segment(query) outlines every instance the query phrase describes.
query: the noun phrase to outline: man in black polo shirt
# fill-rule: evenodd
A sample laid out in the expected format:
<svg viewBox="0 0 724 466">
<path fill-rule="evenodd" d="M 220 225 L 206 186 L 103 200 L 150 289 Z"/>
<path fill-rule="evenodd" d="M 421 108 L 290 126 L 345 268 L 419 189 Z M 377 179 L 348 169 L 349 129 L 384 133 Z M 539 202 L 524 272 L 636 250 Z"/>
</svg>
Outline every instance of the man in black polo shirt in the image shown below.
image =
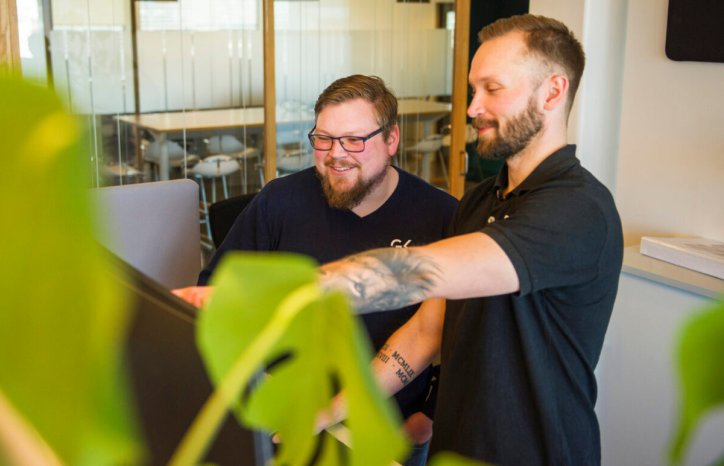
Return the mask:
<svg viewBox="0 0 724 466">
<path fill-rule="evenodd" d="M 583 48 L 561 22 L 539 16 L 525 15 L 500 20 L 480 31 L 481 44 L 472 62 L 469 80 L 474 93 L 468 112 L 479 134 L 478 150 L 483 156 L 506 160 L 497 178 L 486 180 L 463 197 L 452 223 L 453 237 L 421 247 L 376 249 L 322 267 L 324 285 L 345 290 L 361 313 L 394 308 L 432 297 L 448 297 L 441 344 L 442 365 L 432 450 L 448 450 L 499 465 L 595 465 L 600 463 L 599 428 L 594 410 L 596 391 L 594 372 L 615 298 L 622 261 L 622 234 L 620 220 L 609 191 L 579 164 L 574 146 L 566 144 L 567 120 L 584 66 Z M 374 362 L 377 373 L 391 392 L 402 386 L 400 363 L 413 369 L 425 366 L 439 341 L 441 313 L 419 312 L 389 339 Z"/>
</svg>

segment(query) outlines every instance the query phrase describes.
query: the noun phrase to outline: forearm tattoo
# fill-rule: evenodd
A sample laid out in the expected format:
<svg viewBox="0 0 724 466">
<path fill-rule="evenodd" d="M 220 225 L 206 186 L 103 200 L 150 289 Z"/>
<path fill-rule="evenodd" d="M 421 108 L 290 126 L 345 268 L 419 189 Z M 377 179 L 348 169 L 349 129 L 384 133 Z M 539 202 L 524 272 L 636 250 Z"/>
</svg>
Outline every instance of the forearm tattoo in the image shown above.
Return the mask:
<svg viewBox="0 0 724 466">
<path fill-rule="evenodd" d="M 393 352 L 388 344 L 384 344 L 375 357 L 386 365 L 392 361 L 392 369 L 395 370 L 395 374 L 399 379 L 403 386 L 407 385 L 416 375 L 414 370 L 400 353 L 394 349 Z"/>
<path fill-rule="evenodd" d="M 322 285 L 327 288 L 338 289 L 346 293 L 359 313 L 398 309 L 408 305 L 420 302 L 429 297 L 429 292 L 440 276 L 438 266 L 429 258 L 412 249 L 402 248 L 386 248 L 373 250 L 351 256 L 322 269 Z"/>
</svg>

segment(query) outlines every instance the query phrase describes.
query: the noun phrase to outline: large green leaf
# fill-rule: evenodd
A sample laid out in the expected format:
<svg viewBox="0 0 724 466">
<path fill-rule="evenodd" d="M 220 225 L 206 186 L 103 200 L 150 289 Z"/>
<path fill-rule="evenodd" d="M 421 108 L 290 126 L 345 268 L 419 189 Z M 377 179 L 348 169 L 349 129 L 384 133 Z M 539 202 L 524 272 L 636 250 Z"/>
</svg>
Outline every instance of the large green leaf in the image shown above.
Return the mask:
<svg viewBox="0 0 724 466">
<path fill-rule="evenodd" d="M 120 346 L 127 320 L 124 298 L 112 287 L 108 264 L 92 236 L 92 213 L 88 195 L 88 158 L 79 123 L 64 111 L 59 100 L 48 91 L 20 81 L 0 76 L 0 151 L 3 167 L 3 180 L 0 184 L 0 210 L 4 219 L 0 247 L 0 295 L 3 301 L 0 317 L 0 396 L 6 399 L 25 422 L 31 424 L 62 461 L 72 465 L 129 464 L 138 462 L 140 450 L 136 442 L 121 371 Z"/>
<path fill-rule="evenodd" d="M 720 300 L 707 310 L 690 319 L 683 328 L 678 349 L 678 369 L 681 386 L 681 411 L 678 431 L 671 445 L 670 457 L 674 464 L 680 463 L 688 443 L 696 427 L 706 414 L 724 406 L 724 300 Z M 724 456 L 717 464 L 724 464 Z"/>
<path fill-rule="evenodd" d="M 348 420 L 353 447 L 349 453 L 352 466 L 389 465 L 392 460 L 404 457 L 407 446 L 398 426 L 399 421 L 368 370 L 371 352 L 365 336 L 342 294 L 323 293 L 317 285 L 317 270 L 314 262 L 300 256 L 284 254 L 228 254 L 214 277 L 215 292 L 210 303 L 201 313 L 198 325 L 198 343 L 213 380 L 219 385 L 207 417 L 202 416 L 189 439 L 176 458 L 179 464 L 197 461 L 207 440 L 227 404 L 238 404 L 238 417 L 248 426 L 270 432 L 277 432 L 283 440 L 275 460 L 280 464 L 307 465 L 315 447 L 315 420 L 318 413 L 328 407 L 337 387 L 346 392 Z M 336 450 L 341 447 L 336 441 L 325 440 L 318 464 L 337 464 L 340 455 Z M 271 366 L 267 374 L 240 404 L 240 394 L 258 372 L 283 356 L 287 358 Z"/>
</svg>

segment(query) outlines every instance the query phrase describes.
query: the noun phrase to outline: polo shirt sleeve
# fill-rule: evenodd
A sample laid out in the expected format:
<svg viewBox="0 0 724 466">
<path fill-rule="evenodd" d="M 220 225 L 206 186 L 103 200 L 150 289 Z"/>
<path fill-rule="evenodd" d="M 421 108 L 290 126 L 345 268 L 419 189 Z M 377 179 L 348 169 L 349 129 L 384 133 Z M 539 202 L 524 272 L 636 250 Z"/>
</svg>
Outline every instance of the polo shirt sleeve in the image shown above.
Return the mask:
<svg viewBox="0 0 724 466">
<path fill-rule="evenodd" d="M 600 256 L 604 247 L 608 226 L 601 208 L 590 198 L 578 192 L 551 190 L 538 193 L 529 193 L 520 199 L 520 203 L 507 217 L 486 225 L 481 231 L 488 235 L 504 250 L 516 270 L 520 284 L 519 296 L 546 289 L 584 284 L 598 276 Z"/>
</svg>

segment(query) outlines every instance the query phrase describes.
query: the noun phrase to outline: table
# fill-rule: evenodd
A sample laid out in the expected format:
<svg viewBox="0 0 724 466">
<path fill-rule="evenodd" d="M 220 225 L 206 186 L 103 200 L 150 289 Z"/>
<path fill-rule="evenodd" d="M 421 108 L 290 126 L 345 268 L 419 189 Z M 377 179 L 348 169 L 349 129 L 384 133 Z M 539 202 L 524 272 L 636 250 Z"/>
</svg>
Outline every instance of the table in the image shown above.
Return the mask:
<svg viewBox="0 0 724 466">
<path fill-rule="evenodd" d="M 118 121 L 149 131 L 161 147 L 159 172 L 161 180 L 168 180 L 169 173 L 168 151 L 166 141 L 169 134 L 178 133 L 183 131 L 190 132 L 216 131 L 225 129 L 252 128 L 263 128 L 264 122 L 264 107 L 249 107 L 245 108 L 181 111 L 116 116 Z M 398 112 L 399 116 L 419 117 L 424 126 L 425 134 L 430 133 L 432 123 L 450 113 L 451 104 L 417 99 L 400 99 L 398 103 Z M 310 122 L 310 130 L 313 125 L 314 115 L 312 109 L 290 109 L 282 107 L 276 110 L 277 123 L 297 123 Z"/>
<path fill-rule="evenodd" d="M 418 116 L 423 123 L 424 127 L 424 134 L 431 134 L 431 126 L 433 122 L 438 120 L 443 117 L 450 114 L 452 106 L 448 103 L 433 101 L 418 99 L 399 99 L 398 104 L 398 115 L 411 117 Z"/>
</svg>

